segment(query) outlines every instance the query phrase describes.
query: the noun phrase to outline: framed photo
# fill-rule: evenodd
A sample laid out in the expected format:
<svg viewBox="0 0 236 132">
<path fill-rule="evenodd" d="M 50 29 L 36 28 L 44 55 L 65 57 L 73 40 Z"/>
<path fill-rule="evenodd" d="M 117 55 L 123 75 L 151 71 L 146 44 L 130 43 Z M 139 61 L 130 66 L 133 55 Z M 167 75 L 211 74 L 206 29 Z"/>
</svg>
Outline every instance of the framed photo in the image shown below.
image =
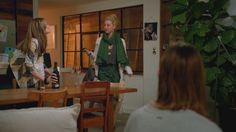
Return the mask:
<svg viewBox="0 0 236 132">
<path fill-rule="evenodd" d="M 144 34 L 144 40 L 150 41 L 148 40 L 157 40 L 157 22 L 153 22 L 151 23 L 145 23 Z"/>
<path fill-rule="evenodd" d="M 55 25 L 48 25 L 47 28 L 47 49 L 55 49 Z"/>
</svg>

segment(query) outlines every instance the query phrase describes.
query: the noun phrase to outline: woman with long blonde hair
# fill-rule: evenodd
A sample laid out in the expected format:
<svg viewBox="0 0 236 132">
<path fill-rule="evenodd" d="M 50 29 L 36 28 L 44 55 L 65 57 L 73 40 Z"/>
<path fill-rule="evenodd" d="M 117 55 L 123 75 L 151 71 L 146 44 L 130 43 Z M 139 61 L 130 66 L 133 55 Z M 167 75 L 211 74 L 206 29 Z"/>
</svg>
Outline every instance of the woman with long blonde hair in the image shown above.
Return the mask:
<svg viewBox="0 0 236 132">
<path fill-rule="evenodd" d="M 31 88 L 38 87 L 40 81 L 41 82 L 48 83 L 52 81 L 56 81 L 55 75 L 51 78 L 52 74 L 47 70 L 45 70 L 44 66 L 44 62 L 43 55 L 46 51 L 47 41 L 46 33 L 47 25 L 46 21 L 42 18 L 35 18 L 30 21 L 25 39 L 18 44 L 13 56 L 10 61 L 10 65 L 12 69 L 14 75 L 16 79 L 17 83 L 20 88 Z"/>
<path fill-rule="evenodd" d="M 90 51 L 87 51 L 87 54 L 91 56 L 94 60 L 95 73 L 95 77 L 94 81 L 100 80 L 101 81 L 106 81 L 111 82 L 111 85 L 118 83 L 119 83 L 124 86 L 124 73 L 123 75 L 124 69 L 130 77 L 133 73 L 131 68 L 129 64 L 128 56 L 127 56 L 125 40 L 121 38 L 119 34 L 115 31 L 119 23 L 116 14 L 111 14 L 105 18 L 104 25 L 104 32 L 101 37 L 97 38 L 94 53 Z M 121 106 L 121 102 L 123 101 L 123 96 L 118 95 L 120 96 L 117 96 L 113 97 L 112 102 L 113 100 L 114 117 L 113 124 L 115 124 L 116 118 Z M 93 102 L 89 105 L 93 106 Z"/>
<path fill-rule="evenodd" d="M 94 60 L 95 71 L 96 79 L 103 81 L 106 81 L 114 83 L 119 83 L 124 81 L 123 73 L 124 69 L 128 75 L 132 75 L 133 73 L 131 67 L 130 68 L 128 57 L 126 51 L 126 45 L 124 39 L 121 38 L 119 34 L 115 31 L 118 25 L 118 19 L 116 15 L 115 14 L 111 14 L 105 18 L 104 25 L 104 32 L 101 37 L 97 38 L 96 42 L 96 46 L 94 52 L 95 53 L 93 53 L 89 51 L 88 52 L 92 57 Z"/>
</svg>

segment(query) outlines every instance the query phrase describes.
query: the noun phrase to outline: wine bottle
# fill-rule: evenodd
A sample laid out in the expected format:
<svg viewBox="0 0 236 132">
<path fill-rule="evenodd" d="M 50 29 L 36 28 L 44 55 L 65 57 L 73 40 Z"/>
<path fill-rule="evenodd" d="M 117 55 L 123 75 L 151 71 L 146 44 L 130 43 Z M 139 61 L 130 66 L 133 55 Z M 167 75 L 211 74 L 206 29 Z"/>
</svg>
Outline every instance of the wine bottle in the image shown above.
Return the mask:
<svg viewBox="0 0 236 132">
<path fill-rule="evenodd" d="M 57 62 L 54 62 L 53 73 L 55 74 L 57 78 L 57 82 L 53 82 L 52 85 L 53 90 L 54 89 L 58 89 L 60 86 L 60 76 L 57 64 Z"/>
</svg>

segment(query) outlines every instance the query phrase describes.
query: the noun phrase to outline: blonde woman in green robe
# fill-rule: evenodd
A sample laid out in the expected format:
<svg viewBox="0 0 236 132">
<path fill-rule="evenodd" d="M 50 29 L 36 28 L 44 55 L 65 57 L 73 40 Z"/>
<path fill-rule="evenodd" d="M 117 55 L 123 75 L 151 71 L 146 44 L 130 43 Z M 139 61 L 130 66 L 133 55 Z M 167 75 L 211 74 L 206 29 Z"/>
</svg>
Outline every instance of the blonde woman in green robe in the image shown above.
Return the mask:
<svg viewBox="0 0 236 132">
<path fill-rule="evenodd" d="M 126 45 L 124 39 L 120 38 L 119 34 L 115 32 L 115 30 L 118 24 L 118 20 L 117 15 L 113 14 L 106 17 L 104 23 L 104 34 L 101 35 L 96 41 L 96 46 L 94 52 L 88 51 L 87 49 L 87 54 L 94 59 L 95 75 L 98 80 L 111 82 L 111 85 L 118 83 L 124 85 L 124 73 L 123 75 L 124 69 L 130 77 L 133 73 L 131 67 L 130 68 L 128 57 L 126 51 Z M 114 125 L 116 120 L 116 116 L 120 109 L 122 101 L 123 101 L 123 96 L 117 96 L 113 98 L 114 114 Z"/>
<path fill-rule="evenodd" d="M 103 81 L 108 81 L 114 83 L 119 83 L 124 81 L 123 73 L 124 69 L 128 75 L 132 75 L 133 73 L 131 67 L 129 66 L 129 62 L 128 57 L 126 51 L 126 45 L 124 39 L 120 38 L 119 34 L 115 32 L 115 30 L 118 24 L 118 20 L 116 14 L 109 15 L 111 16 L 106 17 L 104 24 L 104 32 L 106 32 L 100 36 L 96 41 L 96 46 L 94 52 L 94 53 L 87 51 L 92 57 L 94 59 L 95 73 L 96 76 L 98 80 Z"/>
<path fill-rule="evenodd" d="M 124 81 L 123 80 L 123 74 L 124 68 L 129 76 L 133 74 L 130 66 L 126 52 L 126 47 L 125 42 L 124 40 L 120 38 L 119 34 L 115 32 L 115 30 L 118 24 L 118 20 L 116 15 L 113 14 L 107 17 L 106 18 L 104 24 L 104 29 L 105 33 L 101 37 L 97 39 L 96 43 L 95 54 L 95 63 L 97 66 L 97 73 L 95 72 L 97 75 L 99 80 L 113 82 L 115 83 Z"/>
</svg>

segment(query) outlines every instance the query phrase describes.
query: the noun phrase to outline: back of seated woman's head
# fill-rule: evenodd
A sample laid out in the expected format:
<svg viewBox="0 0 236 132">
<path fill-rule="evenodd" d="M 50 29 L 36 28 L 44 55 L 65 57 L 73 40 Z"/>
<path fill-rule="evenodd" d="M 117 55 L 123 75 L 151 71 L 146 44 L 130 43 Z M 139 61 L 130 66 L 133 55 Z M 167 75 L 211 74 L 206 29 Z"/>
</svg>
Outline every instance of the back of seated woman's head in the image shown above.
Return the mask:
<svg viewBox="0 0 236 132">
<path fill-rule="evenodd" d="M 195 111 L 198 113 L 207 116 L 206 107 L 206 96 L 205 89 L 204 68 L 203 63 L 199 52 L 193 47 L 189 45 L 185 44 L 177 44 L 177 45 L 169 47 L 165 52 L 161 58 L 160 64 L 159 75 L 159 85 L 157 101 L 157 106 L 161 109 L 177 110 L 190 109 Z"/>
</svg>

